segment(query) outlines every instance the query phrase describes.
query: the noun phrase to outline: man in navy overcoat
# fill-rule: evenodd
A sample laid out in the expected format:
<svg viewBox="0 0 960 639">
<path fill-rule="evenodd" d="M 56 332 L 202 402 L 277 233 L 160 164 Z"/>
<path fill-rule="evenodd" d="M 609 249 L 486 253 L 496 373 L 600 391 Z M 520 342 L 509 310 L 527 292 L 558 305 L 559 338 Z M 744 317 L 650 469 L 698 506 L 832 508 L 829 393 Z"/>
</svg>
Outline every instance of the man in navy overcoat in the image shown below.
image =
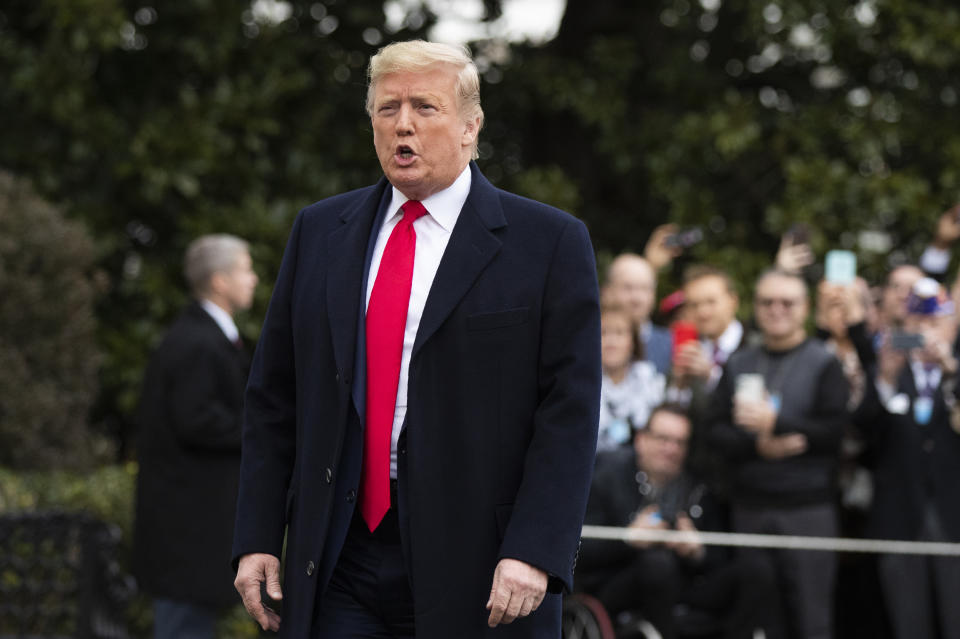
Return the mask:
<svg viewBox="0 0 960 639">
<path fill-rule="evenodd" d="M 560 637 L 560 593 L 571 588 L 596 443 L 600 378 L 598 293 L 594 257 L 585 225 L 565 212 L 494 188 L 471 161 L 482 122 L 477 71 L 464 49 L 424 42 L 403 42 L 384 47 L 371 61 L 368 101 L 375 147 L 386 177 L 375 185 L 328 198 L 303 209 L 295 221 L 254 359 L 247 395 L 234 559 L 239 568 L 236 583 L 248 609 L 261 625 L 289 637 L 412 637 L 434 639 L 485 637 Z M 392 263 L 393 230 L 406 223 L 410 201 L 428 213 L 412 223 L 416 249 L 402 355 L 390 452 L 390 500 L 382 521 L 360 512 L 365 499 L 371 387 L 371 319 L 382 274 Z M 283 598 L 282 618 L 261 601 L 261 583 L 272 598 Z M 279 584 L 279 563 L 286 533 L 284 584 Z"/>
</svg>

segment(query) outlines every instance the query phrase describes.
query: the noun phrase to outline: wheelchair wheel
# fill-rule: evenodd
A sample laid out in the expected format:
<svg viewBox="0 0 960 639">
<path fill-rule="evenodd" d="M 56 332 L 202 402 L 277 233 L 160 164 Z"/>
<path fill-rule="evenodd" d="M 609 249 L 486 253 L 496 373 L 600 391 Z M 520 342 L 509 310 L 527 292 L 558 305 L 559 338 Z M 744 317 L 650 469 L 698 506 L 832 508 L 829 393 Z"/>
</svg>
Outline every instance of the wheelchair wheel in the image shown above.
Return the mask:
<svg viewBox="0 0 960 639">
<path fill-rule="evenodd" d="M 615 635 L 610 617 L 602 605 L 596 598 L 580 593 L 565 596 L 562 607 L 562 639 L 615 639 Z"/>
</svg>

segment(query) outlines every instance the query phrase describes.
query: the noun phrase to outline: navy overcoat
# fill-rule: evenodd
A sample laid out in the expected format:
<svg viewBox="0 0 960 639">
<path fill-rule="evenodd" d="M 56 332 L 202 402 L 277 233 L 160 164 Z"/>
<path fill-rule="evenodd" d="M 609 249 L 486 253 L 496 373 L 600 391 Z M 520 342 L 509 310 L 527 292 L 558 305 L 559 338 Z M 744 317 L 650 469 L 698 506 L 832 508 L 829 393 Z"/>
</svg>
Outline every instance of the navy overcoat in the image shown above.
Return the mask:
<svg viewBox="0 0 960 639">
<path fill-rule="evenodd" d="M 398 501 L 404 553 L 414 596 L 417 639 L 560 636 L 560 589 L 570 589 L 594 458 L 599 408 L 600 366 L 598 293 L 594 258 L 586 226 L 565 212 L 494 188 L 471 162 L 472 185 L 428 295 L 410 362 L 407 417 L 398 448 Z M 279 556 L 287 533 L 281 637 L 307 638 L 315 606 L 329 580 L 355 507 L 361 469 L 364 390 L 362 303 L 373 233 L 390 198 L 390 184 L 383 178 L 378 184 L 323 200 L 301 211 L 292 229 L 255 356 L 246 395 L 242 466 L 233 564 L 245 553 L 264 552 Z M 538 612 L 507 626 L 489 630 L 485 608 L 496 563 L 504 556 L 523 560 L 551 574 L 551 590 Z"/>
</svg>

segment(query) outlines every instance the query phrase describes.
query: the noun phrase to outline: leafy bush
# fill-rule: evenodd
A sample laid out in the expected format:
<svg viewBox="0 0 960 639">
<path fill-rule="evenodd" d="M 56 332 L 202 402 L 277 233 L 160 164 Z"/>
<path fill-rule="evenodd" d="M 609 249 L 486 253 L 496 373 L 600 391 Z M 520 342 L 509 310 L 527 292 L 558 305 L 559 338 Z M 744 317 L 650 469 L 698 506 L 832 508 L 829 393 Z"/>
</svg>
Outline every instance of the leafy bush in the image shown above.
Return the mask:
<svg viewBox="0 0 960 639">
<path fill-rule="evenodd" d="M 84 511 L 121 529 L 123 542 L 123 555 L 120 563 L 128 569 L 132 536 L 137 465 L 131 462 L 121 466 L 105 466 L 88 473 L 71 472 L 62 470 L 48 471 L 17 471 L 0 466 L 0 516 L 21 511 Z M 239 639 L 258 636 L 258 628 L 247 615 L 242 606 L 238 605 L 222 617 L 219 623 L 217 635 L 224 638 Z M 126 616 L 131 637 L 151 637 L 152 613 L 149 597 L 141 592 L 130 604 Z"/>
<path fill-rule="evenodd" d="M 92 435 L 86 418 L 97 391 L 97 373 L 100 357 L 96 343 L 94 305 L 98 285 L 93 267 L 95 256 L 92 240 L 81 224 L 65 220 L 58 210 L 38 197 L 27 183 L 0 172 L 0 299 L 4 300 L 0 308 L 0 464 L 18 468 L 82 467 L 107 453 L 105 443 Z"/>
</svg>

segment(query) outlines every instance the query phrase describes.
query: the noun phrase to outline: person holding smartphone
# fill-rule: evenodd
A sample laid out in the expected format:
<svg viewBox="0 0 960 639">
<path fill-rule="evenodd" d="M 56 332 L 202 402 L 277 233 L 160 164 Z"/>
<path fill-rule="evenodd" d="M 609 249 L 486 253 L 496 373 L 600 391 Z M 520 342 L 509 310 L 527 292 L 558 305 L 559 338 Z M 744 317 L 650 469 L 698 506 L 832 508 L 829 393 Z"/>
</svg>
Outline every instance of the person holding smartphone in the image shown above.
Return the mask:
<svg viewBox="0 0 960 639">
<path fill-rule="evenodd" d="M 669 543 L 584 539 L 578 564 L 577 589 L 598 598 L 612 619 L 625 612 L 638 613 L 666 639 L 677 636 L 683 621 L 674 614 L 677 603 L 711 613 L 726 639 L 752 637 L 756 628 L 770 629 L 768 618 L 775 605 L 771 594 L 775 592 L 772 573 L 767 566 L 734 559 L 726 548 L 705 546 L 697 542 Z M 630 445 L 601 455 L 606 459 L 595 471 L 585 520 L 587 524 L 626 527 L 641 530 L 715 530 L 723 526 L 723 516 L 705 487 L 683 471 L 692 429 L 685 407 L 668 403 L 655 408 L 646 426 L 636 432 Z"/>
<path fill-rule="evenodd" d="M 958 407 L 957 376 L 958 364 L 952 348 L 957 334 L 956 311 L 944 288 L 933 279 L 926 278 L 916 281 L 906 303 L 905 333 L 887 336 L 880 347 L 876 373 L 857 421 L 874 459 L 874 498 L 867 524 L 867 536 L 886 539 L 960 542 L 960 510 L 956 506 L 956 488 L 960 483 L 960 411 Z M 960 611 L 955 604 L 955 593 L 960 591 L 960 558 L 884 554 L 879 558 L 878 573 L 894 636 L 898 639 L 910 637 L 944 638 L 960 636 Z"/>
<path fill-rule="evenodd" d="M 791 535 L 836 536 L 838 530 L 835 479 L 841 437 L 847 417 L 848 386 L 839 363 L 819 340 L 808 338 L 805 325 L 809 313 L 808 290 L 802 275 L 773 270 L 762 273 L 755 286 L 754 308 L 763 343 L 745 347 L 731 356 L 711 398 L 709 414 L 710 440 L 722 456 L 731 476 L 730 496 L 733 531 L 743 533 L 773 533 Z M 756 549 L 745 551 L 775 566 L 785 614 L 787 636 L 814 639 L 827 639 L 833 636 L 832 593 L 836 571 L 835 555 L 825 552 Z"/>
</svg>

